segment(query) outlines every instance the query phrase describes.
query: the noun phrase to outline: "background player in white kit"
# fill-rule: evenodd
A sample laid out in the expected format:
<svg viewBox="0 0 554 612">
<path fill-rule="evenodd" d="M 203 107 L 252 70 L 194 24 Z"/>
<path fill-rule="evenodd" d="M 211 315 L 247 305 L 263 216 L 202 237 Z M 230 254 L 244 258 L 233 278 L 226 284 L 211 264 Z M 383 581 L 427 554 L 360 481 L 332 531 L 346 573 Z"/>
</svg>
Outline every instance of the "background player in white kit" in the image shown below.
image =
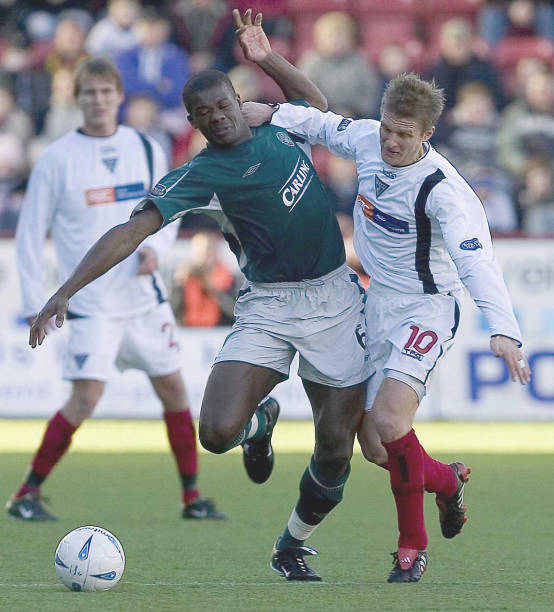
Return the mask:
<svg viewBox="0 0 554 612">
<path fill-rule="evenodd" d="M 8 515 L 25 520 L 51 520 L 55 518 L 41 503 L 40 486 L 69 446 L 74 432 L 92 413 L 104 390 L 105 383 L 114 364 L 121 370 L 131 367 L 144 370 L 163 406 L 168 436 L 181 479 L 184 518 L 226 518 L 211 501 L 200 497 L 196 484 L 197 466 L 196 438 L 181 374 L 181 354 L 174 338 L 175 320 L 165 296 L 165 288 L 157 270 L 158 261 L 174 242 L 179 227 L 175 224 L 145 241 L 140 249 L 100 279 L 80 291 L 72 301 L 70 339 L 64 366 L 64 378 L 72 381 L 71 397 L 49 422 L 44 437 L 22 485 L 7 504 Z M 30 323 L 40 310 L 43 300 L 41 255 L 46 235 L 49 230 L 55 245 L 61 278 L 65 280 L 90 246 L 109 228 L 127 220 L 134 207 L 167 168 L 164 152 L 158 144 L 131 128 L 117 124 L 117 116 L 123 97 L 120 73 L 108 59 L 88 59 L 78 67 L 75 77 L 75 95 L 83 116 L 83 127 L 64 136 L 47 148 L 33 169 L 17 229 L 17 253 L 23 300 L 23 313 Z"/>
<path fill-rule="evenodd" d="M 459 319 L 459 298 L 463 283 L 487 319 L 491 335 L 491 351 L 505 360 L 513 380 L 526 384 L 531 374 L 521 352 L 521 335 L 501 273 L 493 255 L 489 230 L 482 203 L 454 167 L 428 144 L 444 105 L 443 91 L 413 74 L 403 74 L 390 81 L 381 102 L 381 121 L 351 119 L 287 103 L 277 108 L 247 103 L 245 110 L 251 126 L 269 121 L 316 144 L 327 146 L 335 155 L 356 160 L 360 191 L 354 213 L 355 223 L 354 243 L 359 259 L 371 278 L 366 307 L 367 345 L 376 373 L 369 381 L 366 411 L 358 436 L 365 457 L 389 470 L 397 510 L 400 535 L 389 582 L 414 582 L 420 579 L 427 566 L 427 540 L 423 512 L 423 490 L 435 492 L 443 536 L 451 538 L 459 533 L 466 519 L 462 492 L 471 470 L 460 462 L 447 465 L 430 458 L 419 442 L 411 425 L 433 369 L 454 339 Z"/>
</svg>

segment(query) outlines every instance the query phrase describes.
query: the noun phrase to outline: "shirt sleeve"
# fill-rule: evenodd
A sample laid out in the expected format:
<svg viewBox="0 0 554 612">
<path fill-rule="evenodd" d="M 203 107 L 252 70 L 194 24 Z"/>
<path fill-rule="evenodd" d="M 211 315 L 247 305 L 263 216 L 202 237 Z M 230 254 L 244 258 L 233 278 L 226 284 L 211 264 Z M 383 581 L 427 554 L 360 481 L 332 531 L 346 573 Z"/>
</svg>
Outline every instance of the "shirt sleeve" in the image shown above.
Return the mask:
<svg viewBox="0 0 554 612">
<path fill-rule="evenodd" d="M 438 185 L 431 193 L 428 203 L 428 211 L 438 220 L 447 249 L 457 269 L 460 278 L 478 307 L 486 318 L 491 335 L 502 335 L 515 339 L 521 346 L 522 338 L 520 329 L 514 315 L 511 300 L 499 266 L 493 254 L 492 243 L 487 220 L 482 204 L 477 196 L 467 185 L 455 185 L 446 180 Z"/>
<path fill-rule="evenodd" d="M 355 136 L 354 124 L 359 127 L 365 120 L 356 121 L 331 112 L 323 112 L 315 108 L 301 106 L 294 104 L 286 103 L 280 105 L 271 118 L 271 124 L 283 128 L 292 133 L 306 138 L 311 145 L 324 145 L 335 155 L 348 159 L 354 159 L 356 155 Z"/>
<path fill-rule="evenodd" d="M 43 271 L 43 249 L 47 233 L 50 228 L 59 195 L 58 191 L 61 179 L 55 160 L 52 156 L 43 156 L 36 164 L 32 170 L 19 217 L 16 232 L 16 250 L 17 264 L 22 300 L 22 315 L 27 318 L 38 314 L 45 302 L 44 290 L 42 281 Z"/>
<path fill-rule="evenodd" d="M 172 222 L 190 212 L 200 211 L 208 206 L 214 194 L 209 177 L 202 173 L 196 158 L 190 162 L 169 172 L 153 187 L 148 195 L 134 209 L 131 216 L 153 206 L 158 209 L 162 217 L 163 221 L 160 229 L 165 227 Z"/>
<path fill-rule="evenodd" d="M 179 228 L 179 224 L 175 223 L 167 226 L 144 240 L 141 246 L 150 248 L 154 250 L 157 256 L 159 261 L 164 257 L 176 240 Z M 153 180 L 155 184 L 165 176 L 168 172 L 168 167 L 166 154 L 160 145 L 154 139 L 149 139 L 152 145 L 153 157 Z"/>
</svg>

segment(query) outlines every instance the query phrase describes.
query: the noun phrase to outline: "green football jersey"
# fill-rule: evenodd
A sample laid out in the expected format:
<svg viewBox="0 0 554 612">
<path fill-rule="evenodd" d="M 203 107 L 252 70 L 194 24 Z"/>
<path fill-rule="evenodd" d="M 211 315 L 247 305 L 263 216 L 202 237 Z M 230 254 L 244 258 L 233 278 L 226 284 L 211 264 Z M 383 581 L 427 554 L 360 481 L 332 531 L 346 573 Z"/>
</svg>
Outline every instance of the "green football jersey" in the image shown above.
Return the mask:
<svg viewBox="0 0 554 612">
<path fill-rule="evenodd" d="M 252 130 L 253 138 L 231 149 L 221 149 L 209 146 L 188 163 L 168 173 L 151 191 L 147 198 L 140 203 L 136 210 L 141 210 L 153 203 L 161 213 L 164 226 L 187 213 L 204 213 L 216 218 L 246 277 L 253 282 L 292 282 L 320 277 L 339 267 L 345 260 L 344 246 L 337 221 L 327 196 L 309 158 L 284 129 L 267 125 Z"/>
</svg>

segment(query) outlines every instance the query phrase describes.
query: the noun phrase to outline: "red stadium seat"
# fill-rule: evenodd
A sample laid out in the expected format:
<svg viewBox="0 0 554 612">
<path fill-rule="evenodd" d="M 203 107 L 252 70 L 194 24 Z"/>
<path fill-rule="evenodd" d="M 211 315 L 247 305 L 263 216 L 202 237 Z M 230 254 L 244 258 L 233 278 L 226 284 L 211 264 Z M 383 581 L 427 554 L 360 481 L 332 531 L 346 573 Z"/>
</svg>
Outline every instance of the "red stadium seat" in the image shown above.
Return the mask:
<svg viewBox="0 0 554 612">
<path fill-rule="evenodd" d="M 393 42 L 405 43 L 416 38 L 416 22 L 412 15 L 395 15 L 391 14 L 387 15 L 368 15 L 361 18 L 360 31 L 362 45 L 373 61 L 375 60 L 383 46 L 388 43 Z"/>
<path fill-rule="evenodd" d="M 534 36 L 522 37 L 524 36 L 510 36 L 501 40 L 494 48 L 492 58 L 496 66 L 501 70 L 514 68 L 520 59 L 524 57 L 534 57 L 542 60 L 551 66 L 554 60 L 554 45 L 550 40 Z"/>
<path fill-rule="evenodd" d="M 231 4 L 231 8 L 238 8 L 242 15 L 248 8 L 251 8 L 254 15 L 260 12 L 266 17 L 278 17 L 286 15 L 287 11 L 287 0 L 257 0 L 254 2 L 251 0 L 234 0 Z"/>
<path fill-rule="evenodd" d="M 419 0 L 357 0 L 355 10 L 359 15 L 370 13 L 376 16 L 393 13 L 411 15 L 416 15 Z"/>
<path fill-rule="evenodd" d="M 419 12 L 425 15 L 431 16 L 443 13 L 446 13 L 452 16 L 466 16 L 473 17 L 482 5 L 485 3 L 484 0 L 417 0 Z"/>
<path fill-rule="evenodd" d="M 293 18 L 298 15 L 305 15 L 310 13 L 319 15 L 326 12 L 335 11 L 344 11 L 351 14 L 355 12 L 355 8 L 358 3 L 354 0 L 284 0 L 280 3 L 283 11 L 287 11 Z"/>
</svg>

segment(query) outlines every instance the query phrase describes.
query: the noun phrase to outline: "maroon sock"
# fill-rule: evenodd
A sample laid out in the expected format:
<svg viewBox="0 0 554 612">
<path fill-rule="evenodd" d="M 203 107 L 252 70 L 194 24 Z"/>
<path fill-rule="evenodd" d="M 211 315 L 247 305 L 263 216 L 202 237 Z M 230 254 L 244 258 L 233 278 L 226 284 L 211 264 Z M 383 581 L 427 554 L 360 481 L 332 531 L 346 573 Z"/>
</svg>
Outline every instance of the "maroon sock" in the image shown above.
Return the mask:
<svg viewBox="0 0 554 612">
<path fill-rule="evenodd" d="M 438 461 L 432 458 L 428 455 L 423 447 L 421 447 L 423 457 L 425 477 L 425 491 L 430 492 L 439 493 L 448 497 L 452 496 L 456 492 L 457 486 L 456 476 L 449 465 Z"/>
<path fill-rule="evenodd" d="M 398 547 L 420 550 L 425 550 L 427 546 L 427 536 L 425 528 L 423 507 L 424 489 L 424 466 L 422 450 L 413 428 L 409 433 L 399 439 L 383 444 L 388 451 L 391 486 L 396 503 L 398 518 L 399 538 Z"/>
<path fill-rule="evenodd" d="M 50 421 L 49 421 L 40 446 L 31 463 L 31 470 L 45 479 L 69 447 L 71 440 L 73 434 L 77 428 L 68 421 L 59 410 Z"/>
<path fill-rule="evenodd" d="M 452 470 L 449 465 L 435 460 L 428 455 L 423 447 L 421 447 L 423 455 L 424 475 L 425 491 L 430 492 L 439 493 L 449 497 L 455 493 L 457 486 L 456 478 Z M 390 462 L 386 461 L 378 466 L 390 472 Z"/>
<path fill-rule="evenodd" d="M 164 412 L 164 417 L 166 425 L 169 442 L 177 464 L 183 487 L 183 502 L 187 504 L 199 495 L 198 490 L 195 485 L 198 466 L 198 460 L 196 446 L 196 435 L 189 409 L 177 412 Z"/>
</svg>

